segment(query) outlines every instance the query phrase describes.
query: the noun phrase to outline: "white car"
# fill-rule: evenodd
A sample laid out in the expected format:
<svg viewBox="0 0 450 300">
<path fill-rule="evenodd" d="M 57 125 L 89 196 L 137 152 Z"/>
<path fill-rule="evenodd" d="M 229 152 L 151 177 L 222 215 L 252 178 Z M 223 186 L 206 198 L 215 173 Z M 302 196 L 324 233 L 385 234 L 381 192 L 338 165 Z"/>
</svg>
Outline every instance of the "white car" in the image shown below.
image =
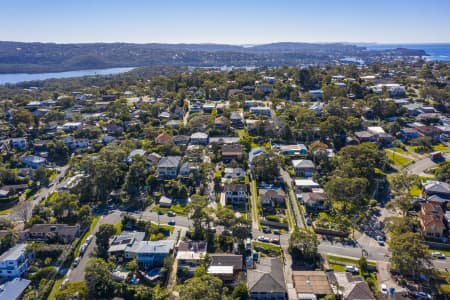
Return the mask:
<svg viewBox="0 0 450 300">
<path fill-rule="evenodd" d="M 345 266 L 346 273 L 347 272 L 355 273 L 359 272 L 359 269 L 357 267 L 350 265 L 349 265 Z"/>
<path fill-rule="evenodd" d="M 377 236 L 376 239 L 377 241 L 380 246 L 384 246 L 385 244 L 384 240 L 382 236 Z"/>
<path fill-rule="evenodd" d="M 381 293 L 386 295 L 388 294 L 388 290 L 386 284 L 382 284 L 381 283 L 380 288 Z"/>
<path fill-rule="evenodd" d="M 86 243 L 89 244 L 90 244 L 91 240 L 92 242 L 93 236 L 94 235 L 89 235 L 86 240 Z"/>
<path fill-rule="evenodd" d="M 446 257 L 443 253 L 439 252 L 435 251 L 437 252 L 432 252 L 432 257 L 440 259 L 445 259 Z"/>
<path fill-rule="evenodd" d="M 75 258 L 75 259 L 73 263 L 73 266 L 74 268 L 78 266 L 78 265 L 81 260 L 81 259 L 82 258 L 79 257 Z"/>
</svg>

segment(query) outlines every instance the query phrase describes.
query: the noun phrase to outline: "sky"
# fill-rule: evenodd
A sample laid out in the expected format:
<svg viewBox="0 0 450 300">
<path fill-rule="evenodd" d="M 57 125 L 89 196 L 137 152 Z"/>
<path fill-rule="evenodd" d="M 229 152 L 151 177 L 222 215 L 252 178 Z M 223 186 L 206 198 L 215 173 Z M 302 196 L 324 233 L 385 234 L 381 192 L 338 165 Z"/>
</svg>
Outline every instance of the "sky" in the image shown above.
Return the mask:
<svg viewBox="0 0 450 300">
<path fill-rule="evenodd" d="M 282 0 L 143 0 L 0 0 L 0 41 L 25 41 L 70 43 L 75 42 L 194 43 L 257 44 L 275 42 L 339 42 L 416 43 L 450 42 L 450 0 Z"/>
</svg>

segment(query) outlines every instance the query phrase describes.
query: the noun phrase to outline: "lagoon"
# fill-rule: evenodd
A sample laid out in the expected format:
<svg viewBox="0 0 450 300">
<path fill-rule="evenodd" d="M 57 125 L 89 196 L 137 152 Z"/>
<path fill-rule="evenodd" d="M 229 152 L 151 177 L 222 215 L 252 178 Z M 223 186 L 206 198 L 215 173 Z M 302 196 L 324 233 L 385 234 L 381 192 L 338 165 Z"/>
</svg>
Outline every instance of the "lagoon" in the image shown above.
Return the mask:
<svg viewBox="0 0 450 300">
<path fill-rule="evenodd" d="M 133 67 L 121 67 L 117 68 L 99 69 L 82 70 L 61 72 L 47 73 L 36 73 L 32 74 L 24 73 L 4 74 L 0 74 L 0 84 L 7 84 L 5 83 L 13 84 L 21 82 L 37 80 L 44 80 L 54 78 L 66 78 L 87 76 L 104 75 L 111 75 L 123 73 L 127 72 L 133 69 Z"/>
</svg>

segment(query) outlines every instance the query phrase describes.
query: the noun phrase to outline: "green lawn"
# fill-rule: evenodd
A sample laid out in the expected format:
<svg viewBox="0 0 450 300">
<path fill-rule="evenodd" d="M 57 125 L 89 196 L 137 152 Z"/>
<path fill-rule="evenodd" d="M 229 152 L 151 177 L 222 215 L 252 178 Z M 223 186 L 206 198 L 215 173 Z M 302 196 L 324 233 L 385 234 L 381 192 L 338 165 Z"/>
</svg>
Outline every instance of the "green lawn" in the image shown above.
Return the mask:
<svg viewBox="0 0 450 300">
<path fill-rule="evenodd" d="M 280 246 L 274 244 L 261 242 L 257 241 L 254 241 L 252 242 L 254 247 L 258 247 L 275 253 L 279 255 L 280 253 L 281 255 L 281 250 Z"/>
<path fill-rule="evenodd" d="M 152 209 L 152 211 L 156 212 L 161 211 L 166 214 L 170 211 L 172 211 L 177 214 L 180 215 L 186 215 L 186 211 L 185 207 L 180 205 L 181 204 L 174 204 L 176 205 L 172 205 L 168 208 L 158 206 L 160 205 L 155 205 Z"/>
<path fill-rule="evenodd" d="M 389 149 L 385 149 L 384 152 L 385 150 L 386 155 L 390 162 L 394 164 L 397 167 L 401 168 L 405 167 L 409 165 L 413 162 L 413 160 L 407 157 L 403 156 L 398 152 L 393 151 Z"/>
<path fill-rule="evenodd" d="M 349 258 L 345 257 L 331 255 L 327 255 L 327 260 L 330 261 L 334 261 L 330 264 L 343 264 L 341 265 L 349 264 L 357 266 L 358 264 L 358 259 Z M 374 261 L 369 261 L 368 259 L 368 265 L 375 266 L 376 266 L 376 262 Z"/>
<path fill-rule="evenodd" d="M 445 153 L 449 153 L 450 151 L 450 147 L 448 147 L 442 144 L 438 144 L 438 145 L 433 146 L 433 150 L 436 151 L 440 151 Z"/>
<path fill-rule="evenodd" d="M 7 208 L 9 209 L 0 210 L 0 215 L 5 215 L 9 214 L 13 212 L 13 208 Z"/>
</svg>

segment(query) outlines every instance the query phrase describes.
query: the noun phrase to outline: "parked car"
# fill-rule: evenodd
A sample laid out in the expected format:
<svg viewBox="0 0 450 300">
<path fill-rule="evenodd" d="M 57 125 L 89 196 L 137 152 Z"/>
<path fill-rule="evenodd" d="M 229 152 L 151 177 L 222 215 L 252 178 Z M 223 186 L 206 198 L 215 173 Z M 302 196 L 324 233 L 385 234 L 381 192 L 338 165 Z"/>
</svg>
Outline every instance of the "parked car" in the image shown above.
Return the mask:
<svg viewBox="0 0 450 300">
<path fill-rule="evenodd" d="M 173 220 L 173 219 L 169 221 L 168 224 L 168 225 L 173 226 L 175 226 L 176 223 L 175 220 Z"/>
<path fill-rule="evenodd" d="M 271 239 L 270 238 L 270 243 L 276 244 L 280 244 L 280 240 L 275 238 Z"/>
<path fill-rule="evenodd" d="M 81 259 L 82 258 L 79 257 L 75 258 L 75 259 L 73 263 L 73 266 L 74 268 L 78 266 L 78 265 L 81 260 Z"/>
<path fill-rule="evenodd" d="M 172 211 L 169 211 L 168 214 L 169 217 L 175 217 L 176 215 L 177 214 Z"/>
<path fill-rule="evenodd" d="M 86 244 L 85 242 L 80 248 L 80 255 L 83 255 L 85 252 L 88 246 L 87 242 Z"/>
<path fill-rule="evenodd" d="M 281 232 L 278 230 L 274 230 L 273 233 L 275 235 L 281 235 Z"/>
<path fill-rule="evenodd" d="M 263 227 L 262 231 L 264 232 L 262 233 L 271 233 L 271 229 L 267 227 Z"/>
<path fill-rule="evenodd" d="M 257 240 L 263 242 L 270 242 L 270 238 L 268 237 L 262 236 L 258 236 Z"/>
<path fill-rule="evenodd" d="M 377 236 L 376 239 L 378 243 L 380 246 L 384 246 L 385 245 L 384 238 L 381 236 Z"/>
<path fill-rule="evenodd" d="M 446 259 L 446 257 L 443 253 L 439 252 L 435 251 L 437 252 L 432 252 L 432 257 L 435 258 L 442 259 Z"/>
<path fill-rule="evenodd" d="M 380 290 L 382 294 L 386 295 L 388 294 L 388 290 L 386 284 L 381 284 L 380 286 Z"/>
<path fill-rule="evenodd" d="M 360 271 L 359 270 L 356 266 L 348 265 L 346 266 L 345 267 L 346 272 L 356 273 Z"/>
<path fill-rule="evenodd" d="M 86 240 L 86 243 L 89 244 L 90 244 L 91 240 L 92 242 L 93 236 L 94 235 L 89 235 Z"/>
<path fill-rule="evenodd" d="M 308 217 L 307 219 L 306 217 L 306 224 L 309 226 L 313 225 L 312 224 L 312 220 Z"/>
<path fill-rule="evenodd" d="M 416 292 L 415 296 L 421 299 L 432 299 L 431 295 L 428 294 L 422 291 L 418 291 L 420 292 Z"/>
<path fill-rule="evenodd" d="M 164 212 L 162 210 L 158 210 L 157 214 L 158 212 L 158 215 L 164 215 Z"/>
</svg>

